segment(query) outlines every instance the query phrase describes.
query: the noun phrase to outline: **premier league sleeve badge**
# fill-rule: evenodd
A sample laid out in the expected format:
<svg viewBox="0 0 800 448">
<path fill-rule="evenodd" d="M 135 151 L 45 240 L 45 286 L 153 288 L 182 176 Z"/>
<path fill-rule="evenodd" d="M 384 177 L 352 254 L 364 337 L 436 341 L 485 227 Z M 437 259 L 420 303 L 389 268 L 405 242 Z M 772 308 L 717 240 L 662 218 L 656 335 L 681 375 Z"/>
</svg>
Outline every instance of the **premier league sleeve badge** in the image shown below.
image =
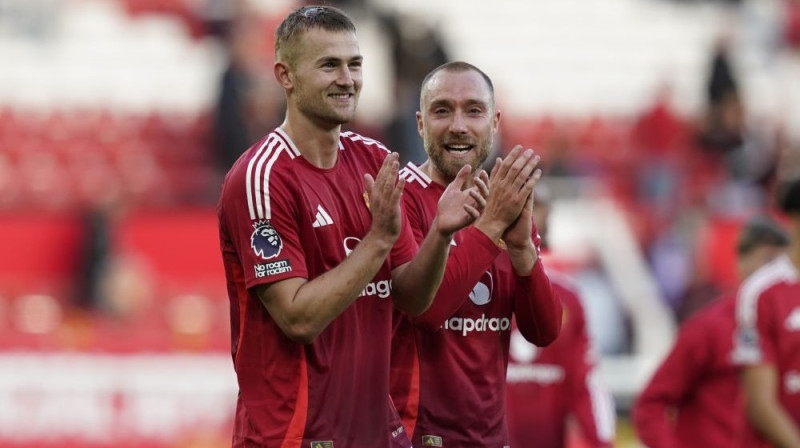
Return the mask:
<svg viewBox="0 0 800 448">
<path fill-rule="evenodd" d="M 251 246 L 255 253 L 263 259 L 268 260 L 273 258 L 279 255 L 283 246 L 282 239 L 274 227 L 267 221 L 259 221 L 254 224 L 255 229 L 251 236 Z"/>
</svg>

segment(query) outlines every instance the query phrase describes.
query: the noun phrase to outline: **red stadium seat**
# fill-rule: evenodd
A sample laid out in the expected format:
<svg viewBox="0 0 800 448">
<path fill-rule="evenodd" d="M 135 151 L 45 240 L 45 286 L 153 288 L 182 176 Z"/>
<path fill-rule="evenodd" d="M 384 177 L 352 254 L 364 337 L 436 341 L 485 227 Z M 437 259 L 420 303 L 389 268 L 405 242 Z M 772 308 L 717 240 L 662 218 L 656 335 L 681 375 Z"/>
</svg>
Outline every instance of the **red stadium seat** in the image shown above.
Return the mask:
<svg viewBox="0 0 800 448">
<path fill-rule="evenodd" d="M 79 255 L 84 244 L 84 230 L 78 217 L 62 214 L 26 213 L 5 213 L 0 216 L 0 245 L 3 249 L 4 256 L 0 258 L 0 294 L 11 298 L 29 294 L 44 294 L 51 295 L 63 302 L 68 301 L 71 285 L 71 280 L 77 271 L 79 264 Z"/>
<path fill-rule="evenodd" d="M 217 290 L 226 283 L 219 248 L 216 212 L 213 207 L 205 208 L 150 210 L 143 210 L 135 212 L 121 221 L 116 231 L 116 246 L 122 254 L 132 254 L 146 261 L 158 278 L 157 282 L 162 286 L 173 284 L 185 285 L 194 290 L 186 292 L 204 292 L 208 290 Z"/>
</svg>

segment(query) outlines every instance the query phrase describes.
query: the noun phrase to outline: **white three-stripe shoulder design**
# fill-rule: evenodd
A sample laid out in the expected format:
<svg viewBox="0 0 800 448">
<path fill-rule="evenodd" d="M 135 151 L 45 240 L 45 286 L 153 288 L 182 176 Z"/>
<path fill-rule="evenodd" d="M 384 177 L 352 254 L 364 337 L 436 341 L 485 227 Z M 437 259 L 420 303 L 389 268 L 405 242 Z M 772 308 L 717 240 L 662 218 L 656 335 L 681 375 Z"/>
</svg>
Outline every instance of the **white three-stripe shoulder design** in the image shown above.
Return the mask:
<svg viewBox="0 0 800 448">
<path fill-rule="evenodd" d="M 406 166 L 401 169 L 398 174 L 400 178 L 404 179 L 407 183 L 415 182 L 419 183 L 424 189 L 432 182 L 430 178 L 422 171 L 416 166 L 413 163 L 409 162 Z"/>
<path fill-rule="evenodd" d="M 271 219 L 269 180 L 272 167 L 282 152 L 292 159 L 298 155 L 295 148 L 290 147 L 278 134 L 272 133 L 256 152 L 248 164 L 246 175 L 246 193 L 248 201 L 248 207 L 251 220 L 264 219 Z"/>
<path fill-rule="evenodd" d="M 376 140 L 364 137 L 351 131 L 348 131 L 341 133 L 341 136 L 355 142 L 358 141 L 362 141 L 365 145 L 376 146 L 382 150 L 386 152 L 391 152 L 383 144 Z"/>
<path fill-rule="evenodd" d="M 757 303 L 761 293 L 776 284 L 785 281 L 796 281 L 797 274 L 787 256 L 784 255 L 771 262 L 755 272 L 744 281 L 739 290 L 737 300 L 737 319 L 740 324 L 754 327 L 756 323 Z"/>
</svg>

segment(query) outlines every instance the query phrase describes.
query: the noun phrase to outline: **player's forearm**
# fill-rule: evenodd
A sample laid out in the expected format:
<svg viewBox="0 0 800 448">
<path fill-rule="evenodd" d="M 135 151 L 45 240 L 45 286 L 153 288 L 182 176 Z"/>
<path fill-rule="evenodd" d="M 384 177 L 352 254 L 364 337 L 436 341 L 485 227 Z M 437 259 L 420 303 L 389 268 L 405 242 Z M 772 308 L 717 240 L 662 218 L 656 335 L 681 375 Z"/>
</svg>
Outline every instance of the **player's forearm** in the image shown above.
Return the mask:
<svg viewBox="0 0 800 448">
<path fill-rule="evenodd" d="M 541 263 L 536 263 L 528 276 L 517 276 L 514 311 L 521 334 L 530 342 L 541 347 L 548 345 L 554 341 L 559 334 L 561 329 L 563 308 L 561 301 L 555 293 Z"/>
<path fill-rule="evenodd" d="M 495 217 L 488 212 L 484 212 L 476 221 L 473 226 L 476 229 L 480 231 L 496 244 L 498 244 L 504 232 L 508 226 L 508 223 L 501 220 Z"/>
<path fill-rule="evenodd" d="M 415 317 L 419 315 L 429 308 L 442 280 L 452 238 L 452 234 L 445 234 L 439 231 L 435 218 L 429 231 L 412 261 L 393 273 L 393 295 L 396 308 L 410 316 Z"/>
<path fill-rule="evenodd" d="M 296 290 L 272 291 L 273 295 L 281 295 L 277 297 L 270 297 L 268 288 L 267 296 L 262 298 L 274 320 L 289 338 L 299 343 L 307 344 L 312 342 L 320 333 L 356 299 L 378 272 L 390 250 L 391 246 L 380 240 L 367 235 L 345 260 L 334 268 L 312 280 L 304 282 Z"/>
<path fill-rule="evenodd" d="M 778 402 L 774 398 L 762 397 L 747 398 L 747 409 L 748 419 L 755 428 L 768 440 L 778 448 L 800 448 L 800 433 L 797 427 L 793 421 L 786 413 Z"/>
<path fill-rule="evenodd" d="M 784 410 L 778 398 L 778 392 L 780 379 L 776 368 L 771 363 L 744 367 L 741 378 L 745 397 L 747 415 L 750 422 L 764 437 L 777 447 L 782 448 L 800 448 L 800 433 L 797 426 Z"/>
<path fill-rule="evenodd" d="M 538 252 L 534 246 L 532 239 L 522 246 L 516 247 L 508 245 L 507 250 L 513 269 L 518 276 L 527 276 L 531 275 L 533 269 L 538 260 Z"/>
<path fill-rule="evenodd" d="M 483 274 L 489 269 L 497 256 L 500 252 L 500 248 L 483 233 L 472 226 L 462 231 L 460 243 L 450 249 L 442 281 L 429 308 L 414 320 L 415 324 L 430 331 L 438 331 L 446 320 L 455 314 L 468 298 L 470 293 Z"/>
</svg>

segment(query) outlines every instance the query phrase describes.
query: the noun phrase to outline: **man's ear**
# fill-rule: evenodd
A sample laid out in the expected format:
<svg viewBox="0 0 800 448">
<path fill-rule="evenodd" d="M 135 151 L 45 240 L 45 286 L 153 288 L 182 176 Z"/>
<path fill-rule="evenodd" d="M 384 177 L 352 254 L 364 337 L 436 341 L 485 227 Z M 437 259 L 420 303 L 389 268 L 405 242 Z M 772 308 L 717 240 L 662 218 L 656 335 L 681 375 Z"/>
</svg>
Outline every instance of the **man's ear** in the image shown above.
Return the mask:
<svg viewBox="0 0 800 448">
<path fill-rule="evenodd" d="M 275 77 L 278 82 L 284 89 L 288 90 L 292 89 L 293 85 L 293 80 L 291 74 L 290 69 L 287 63 L 283 61 L 275 61 L 273 69 Z"/>
<path fill-rule="evenodd" d="M 499 128 L 500 121 L 501 117 L 501 112 L 497 109 L 494 114 L 493 121 L 492 130 L 493 134 L 496 134 Z"/>
<path fill-rule="evenodd" d="M 424 125 L 422 117 L 422 112 L 418 111 L 416 113 L 416 118 L 418 134 L 422 137 L 424 138 L 423 129 L 424 131 Z"/>
</svg>

